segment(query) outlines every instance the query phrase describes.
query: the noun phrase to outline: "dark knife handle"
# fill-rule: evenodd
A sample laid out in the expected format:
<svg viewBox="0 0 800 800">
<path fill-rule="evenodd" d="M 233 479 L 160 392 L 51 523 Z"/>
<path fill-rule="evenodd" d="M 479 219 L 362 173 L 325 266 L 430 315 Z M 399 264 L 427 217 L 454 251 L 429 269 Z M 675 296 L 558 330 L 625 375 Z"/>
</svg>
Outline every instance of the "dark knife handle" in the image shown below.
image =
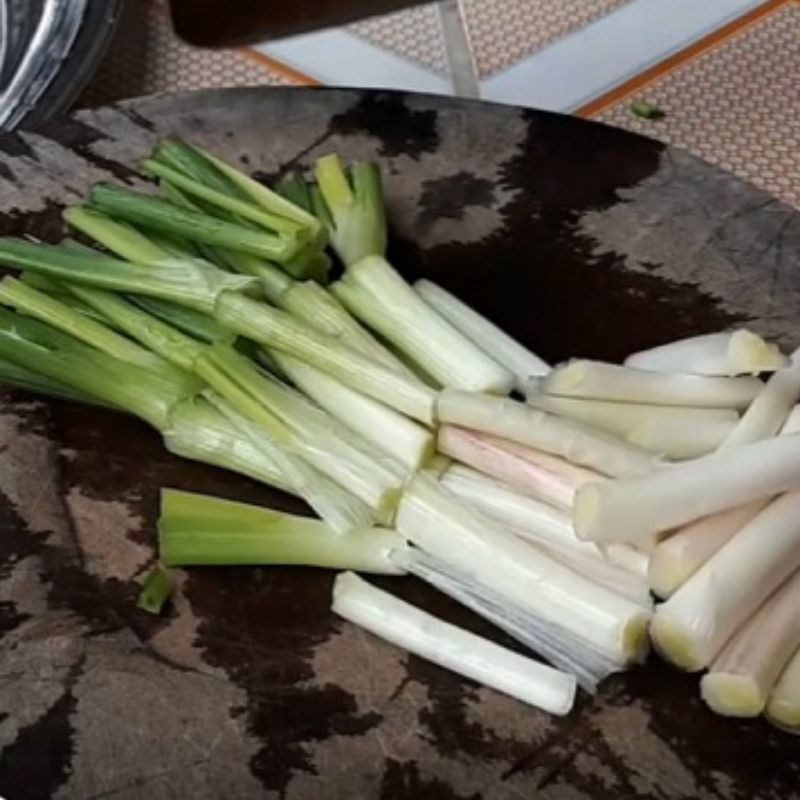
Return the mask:
<svg viewBox="0 0 800 800">
<path fill-rule="evenodd" d="M 288 36 L 327 27 L 349 23 L 363 17 L 390 12 L 409 6 L 420 4 L 425 0 L 170 0 L 173 22 L 177 35 L 192 44 L 205 47 L 229 47 Z"/>
</svg>

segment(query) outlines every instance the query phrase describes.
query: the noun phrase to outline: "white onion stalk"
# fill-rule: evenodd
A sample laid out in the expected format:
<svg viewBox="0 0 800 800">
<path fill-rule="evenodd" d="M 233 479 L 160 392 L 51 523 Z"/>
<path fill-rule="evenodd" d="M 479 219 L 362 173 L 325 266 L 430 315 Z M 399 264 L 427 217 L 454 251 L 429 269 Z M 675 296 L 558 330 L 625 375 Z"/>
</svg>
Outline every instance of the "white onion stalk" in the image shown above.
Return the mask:
<svg viewBox="0 0 800 800">
<path fill-rule="evenodd" d="M 519 538 L 502 525 L 472 508 L 465 507 L 462 501 L 425 476 L 419 475 L 410 483 L 401 500 L 396 519 L 396 529 L 425 552 L 444 561 L 528 612 L 564 628 L 621 664 L 637 660 L 645 651 L 648 614 L 638 605 L 596 585 Z"/>
<path fill-rule="evenodd" d="M 768 438 L 779 432 L 800 397 L 800 350 L 793 354 L 790 366 L 780 370 L 772 376 L 744 414 L 737 425 L 722 443 L 720 449 L 725 449 Z"/>
<path fill-rule="evenodd" d="M 734 632 L 784 580 L 800 566 L 800 492 L 793 492 L 777 498 L 746 525 L 664 603 L 658 606 L 651 627 L 651 635 L 657 648 L 668 660 L 687 670 L 698 670 L 708 666 Z"/>
<path fill-rule="evenodd" d="M 657 532 L 669 530 L 717 512 L 800 488 L 800 435 L 794 434 L 743 446 L 695 460 L 668 466 L 645 476 L 585 485 L 576 492 L 573 519 L 577 533 L 581 538 L 597 541 L 635 541 Z"/>
<path fill-rule="evenodd" d="M 695 521 L 681 528 L 656 546 L 650 560 L 649 579 L 651 590 L 660 598 L 667 599 L 740 530 L 764 508 L 769 500 L 758 500 L 743 506 L 739 506 Z"/>
<path fill-rule="evenodd" d="M 601 680 L 620 670 L 620 665 L 608 656 L 560 626 L 539 618 L 521 609 L 484 585 L 475 583 L 470 576 L 454 568 L 446 562 L 430 555 L 417 548 L 408 548 L 391 555 L 398 567 L 422 580 L 484 618 L 548 661 L 554 666 L 576 677 L 578 685 L 594 695 Z"/>
<path fill-rule="evenodd" d="M 536 542 L 550 542 L 570 547 L 594 557 L 600 557 L 600 549 L 593 543 L 580 541 L 574 532 L 570 515 L 564 510 L 520 493 L 507 485 L 470 468 L 454 463 L 440 479 L 440 484 L 448 490 L 488 516 L 512 528 L 524 538 L 530 538 Z"/>
<path fill-rule="evenodd" d="M 711 709 L 720 714 L 737 717 L 756 717 L 764 711 L 772 689 L 800 642 L 800 573 L 796 573 L 778 589 L 734 635 L 714 661 L 711 670 L 701 679 L 701 697 Z"/>
<path fill-rule="evenodd" d="M 654 549 L 650 565 L 650 582 L 652 591 L 660 597 L 667 598 L 747 523 L 766 506 L 771 498 L 765 497 L 742 506 L 738 506 L 697 520 L 674 532 Z M 780 431 L 780 435 L 788 435 L 800 431 L 800 414 L 793 413 Z"/>
<path fill-rule="evenodd" d="M 273 351 L 273 357 L 292 382 L 327 412 L 385 453 L 393 457 L 409 471 L 420 469 L 432 458 L 435 447 L 434 435 L 428 429 L 379 402 L 346 386 L 329 375 L 294 358 Z"/>
<path fill-rule="evenodd" d="M 576 467 L 565 461 L 507 441 L 451 425 L 442 425 L 438 432 L 437 445 L 440 452 L 487 475 L 508 484 L 526 495 L 563 508 L 571 508 L 578 487 L 601 478 L 596 473 Z"/>
<path fill-rule="evenodd" d="M 346 619 L 380 637 L 416 655 L 536 707 L 557 715 L 567 714 L 573 706 L 576 688 L 574 677 L 515 653 L 443 621 L 372 586 L 353 573 L 342 573 L 335 580 L 333 595 L 333 611 Z"/>
<path fill-rule="evenodd" d="M 717 419 L 701 422 L 667 422 L 655 420 L 644 422 L 634 427 L 626 437 L 628 441 L 652 453 L 676 460 L 690 459 L 709 454 L 718 448 L 735 429 L 736 420 Z"/>
<path fill-rule="evenodd" d="M 771 692 L 766 710 L 768 720 L 785 731 L 800 734 L 800 648 L 798 648 L 783 671 L 777 683 Z"/>
<path fill-rule="evenodd" d="M 467 338 L 423 301 L 391 265 L 379 256 L 370 256 L 348 267 L 345 278 L 330 289 L 353 315 L 408 356 L 444 386 L 451 386 L 473 391 L 487 391 L 506 394 L 514 384 L 513 375 Z"/>
<path fill-rule="evenodd" d="M 800 405 L 795 405 L 789 414 L 785 422 L 781 428 L 780 433 L 781 435 L 785 435 L 800 432 Z"/>
<path fill-rule="evenodd" d="M 527 398 L 529 404 L 544 411 L 580 421 L 625 439 L 642 426 L 663 427 L 675 430 L 687 429 L 693 432 L 701 432 L 701 428 L 735 424 L 739 418 L 738 412 L 729 408 L 699 408 L 616 402 L 547 395 L 532 391 Z"/>
<path fill-rule="evenodd" d="M 749 405 L 763 387 L 763 383 L 755 377 L 740 377 L 734 378 L 651 372 L 597 361 L 577 360 L 554 370 L 544 379 L 542 387 L 545 394 L 612 401 L 663 405 L 741 409 Z"/>
<path fill-rule="evenodd" d="M 493 323 L 446 290 L 431 281 L 421 279 L 414 284 L 414 288 L 423 300 L 463 334 L 515 375 L 515 388 L 523 393 L 527 390 L 529 377 L 547 374 L 551 368 L 546 362 L 523 346 Z"/>
<path fill-rule="evenodd" d="M 513 489 L 468 467 L 454 465 L 440 478 L 440 484 L 473 507 L 495 520 L 508 526 L 519 537 L 530 541 L 561 562 L 603 586 L 649 607 L 649 589 L 646 578 L 647 556 L 623 545 L 614 546 L 616 550 L 631 551 L 624 554 L 616 552 L 611 555 L 604 553 L 593 543 L 580 541 L 574 533 L 570 516 L 564 511 L 519 493 Z M 634 553 L 645 562 L 644 570 L 639 563 L 632 565 L 630 553 Z"/>
<path fill-rule="evenodd" d="M 649 611 L 653 610 L 653 603 L 646 577 L 638 576 L 598 554 L 589 554 L 580 551 L 568 544 L 558 543 L 534 538 L 526 531 L 514 529 L 514 533 L 529 541 L 549 556 L 600 586 L 643 607 Z"/>
<path fill-rule="evenodd" d="M 624 362 L 628 367 L 659 372 L 686 373 L 709 376 L 755 375 L 761 372 L 771 372 L 786 366 L 787 360 L 776 345 L 767 342 L 759 336 L 746 329 L 697 336 L 676 341 L 631 355 Z"/>
<path fill-rule="evenodd" d="M 372 508 L 378 521 L 390 523 L 406 475 L 403 468 L 382 452 L 377 450 L 296 391 L 287 387 L 255 368 L 250 361 L 229 348 L 217 347 L 197 359 L 195 370 L 241 414 L 274 437 L 281 435 L 286 449 L 300 457 Z"/>
<path fill-rule="evenodd" d="M 639 448 L 577 422 L 556 417 L 511 399 L 450 389 L 446 389 L 438 396 L 437 411 L 440 421 L 473 429 L 497 436 L 562 457 L 575 464 L 591 468 L 608 475 L 629 477 L 644 474 L 652 470 L 654 463 L 652 455 Z"/>
<path fill-rule="evenodd" d="M 442 477 L 454 464 L 453 460 L 447 456 L 441 453 L 436 453 L 427 465 L 425 471 L 438 479 Z"/>
<path fill-rule="evenodd" d="M 651 554 L 643 551 L 635 547 L 625 544 L 613 544 L 602 547 L 601 549 L 607 559 L 630 572 L 644 577 L 648 576 Z"/>
<path fill-rule="evenodd" d="M 292 282 L 290 287 L 277 298 L 276 304 L 293 316 L 306 322 L 322 333 L 350 347 L 365 356 L 408 376 L 412 375 L 409 369 L 393 354 L 354 319 L 331 292 L 313 281 Z"/>
</svg>

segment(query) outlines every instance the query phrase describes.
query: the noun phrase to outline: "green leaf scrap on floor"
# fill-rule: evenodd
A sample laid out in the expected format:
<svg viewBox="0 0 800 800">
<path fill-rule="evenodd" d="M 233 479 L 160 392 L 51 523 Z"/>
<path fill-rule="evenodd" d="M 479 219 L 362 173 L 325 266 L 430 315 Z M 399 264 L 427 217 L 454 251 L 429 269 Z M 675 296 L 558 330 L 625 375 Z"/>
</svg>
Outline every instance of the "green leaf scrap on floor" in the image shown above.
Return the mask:
<svg viewBox="0 0 800 800">
<path fill-rule="evenodd" d="M 666 117 L 666 113 L 661 109 L 654 105 L 643 101 L 635 102 L 630 105 L 630 112 L 634 115 L 641 118 L 651 120 L 660 120 Z"/>
<path fill-rule="evenodd" d="M 153 615 L 160 614 L 165 603 L 171 595 L 174 589 L 174 583 L 168 570 L 161 567 L 156 567 L 149 573 L 144 582 L 142 590 L 137 601 L 137 607 Z"/>
</svg>

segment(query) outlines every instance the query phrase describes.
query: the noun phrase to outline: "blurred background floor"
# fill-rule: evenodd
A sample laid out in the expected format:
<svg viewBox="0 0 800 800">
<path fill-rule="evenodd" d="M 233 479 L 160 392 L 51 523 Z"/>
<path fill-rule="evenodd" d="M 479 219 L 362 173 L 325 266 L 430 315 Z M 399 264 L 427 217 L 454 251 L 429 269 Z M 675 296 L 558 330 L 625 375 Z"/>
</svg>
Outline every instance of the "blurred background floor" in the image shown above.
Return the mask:
<svg viewBox="0 0 800 800">
<path fill-rule="evenodd" d="M 514 102 L 571 111 L 676 144 L 755 183 L 800 208 L 800 2 L 794 0 L 739 4 L 744 13 L 723 17 L 720 7 L 718 30 L 698 30 L 697 43 L 650 65 L 637 70 L 578 105 L 566 98 L 560 107 L 558 92 L 550 103 L 534 81 L 529 88 L 525 78 L 538 75 L 558 58 L 569 58 L 568 47 L 584 42 L 602 51 L 601 37 L 615 35 L 612 26 L 630 25 L 636 6 L 649 0 L 464 0 L 463 8 L 483 96 L 503 98 L 510 85 Z M 327 32 L 310 45 L 291 40 L 239 51 L 194 50 L 173 37 L 166 12 L 158 0 L 131 0 L 105 61 L 79 103 L 97 105 L 145 94 L 224 86 L 346 83 L 315 55 L 323 44 L 332 51 L 339 47 L 363 59 L 360 47 L 369 47 L 370 64 L 384 57 L 372 72 L 376 84 L 449 92 L 444 45 L 436 7 L 428 6 L 362 22 L 341 31 Z M 663 120 L 645 120 L 631 114 L 630 104 L 643 99 L 664 112 Z M 584 77 L 577 64 L 575 76 L 559 74 L 573 85 Z M 709 5 L 728 3 L 732 9 L 738 0 L 708 0 Z"/>
</svg>

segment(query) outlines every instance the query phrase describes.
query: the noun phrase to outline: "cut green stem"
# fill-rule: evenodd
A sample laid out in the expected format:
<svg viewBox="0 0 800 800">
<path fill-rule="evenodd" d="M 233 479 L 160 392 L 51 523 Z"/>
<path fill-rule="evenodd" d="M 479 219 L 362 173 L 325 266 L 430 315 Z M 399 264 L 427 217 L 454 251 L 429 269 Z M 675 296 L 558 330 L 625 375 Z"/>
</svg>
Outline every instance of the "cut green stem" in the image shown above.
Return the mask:
<svg viewBox="0 0 800 800">
<path fill-rule="evenodd" d="M 226 273 L 205 262 L 172 260 L 150 265 L 136 264 L 101 255 L 90 255 L 86 252 L 55 246 L 31 243 L 13 239 L 0 240 L 0 262 L 12 267 L 38 272 L 53 279 L 115 291 L 146 295 L 172 301 L 208 313 L 213 311 L 218 296 L 225 291 L 246 291 L 259 287 L 254 278 Z"/>
<path fill-rule="evenodd" d="M 237 250 L 282 263 L 294 257 L 299 251 L 301 243 L 295 238 L 277 235 L 220 219 L 204 213 L 181 208 L 163 199 L 104 184 L 98 184 L 92 190 L 91 199 L 92 205 L 114 218 L 163 233 L 185 237 L 191 241 Z"/>
<path fill-rule="evenodd" d="M 318 217 L 329 226 L 329 233 L 332 245 L 347 267 L 368 256 L 385 256 L 387 240 L 387 226 L 379 166 L 368 162 L 355 162 L 351 168 L 351 178 L 347 175 L 339 157 L 333 153 L 316 161 L 315 172 L 318 188 L 315 203 Z"/>
<path fill-rule="evenodd" d="M 34 320 L 11 314 L 1 314 L 0 319 L 0 356 L 28 369 L 33 369 L 52 380 L 140 417 L 161 431 L 166 426 L 171 408 L 196 392 L 196 387 L 184 380 L 175 380 L 109 356 Z"/>
<path fill-rule="evenodd" d="M 206 565 L 295 565 L 336 569 L 348 569 L 379 574 L 402 574 L 403 570 L 389 557 L 392 551 L 402 551 L 406 547 L 404 539 L 392 530 L 371 528 L 338 535 L 319 520 L 195 494 L 166 489 L 161 492 L 161 515 L 159 521 L 159 553 L 162 560 L 171 566 Z"/>
<path fill-rule="evenodd" d="M 159 615 L 162 611 L 163 607 L 174 591 L 174 582 L 169 572 L 164 568 L 156 567 L 146 577 L 143 586 L 136 603 L 137 607 L 152 615 Z"/>
</svg>

